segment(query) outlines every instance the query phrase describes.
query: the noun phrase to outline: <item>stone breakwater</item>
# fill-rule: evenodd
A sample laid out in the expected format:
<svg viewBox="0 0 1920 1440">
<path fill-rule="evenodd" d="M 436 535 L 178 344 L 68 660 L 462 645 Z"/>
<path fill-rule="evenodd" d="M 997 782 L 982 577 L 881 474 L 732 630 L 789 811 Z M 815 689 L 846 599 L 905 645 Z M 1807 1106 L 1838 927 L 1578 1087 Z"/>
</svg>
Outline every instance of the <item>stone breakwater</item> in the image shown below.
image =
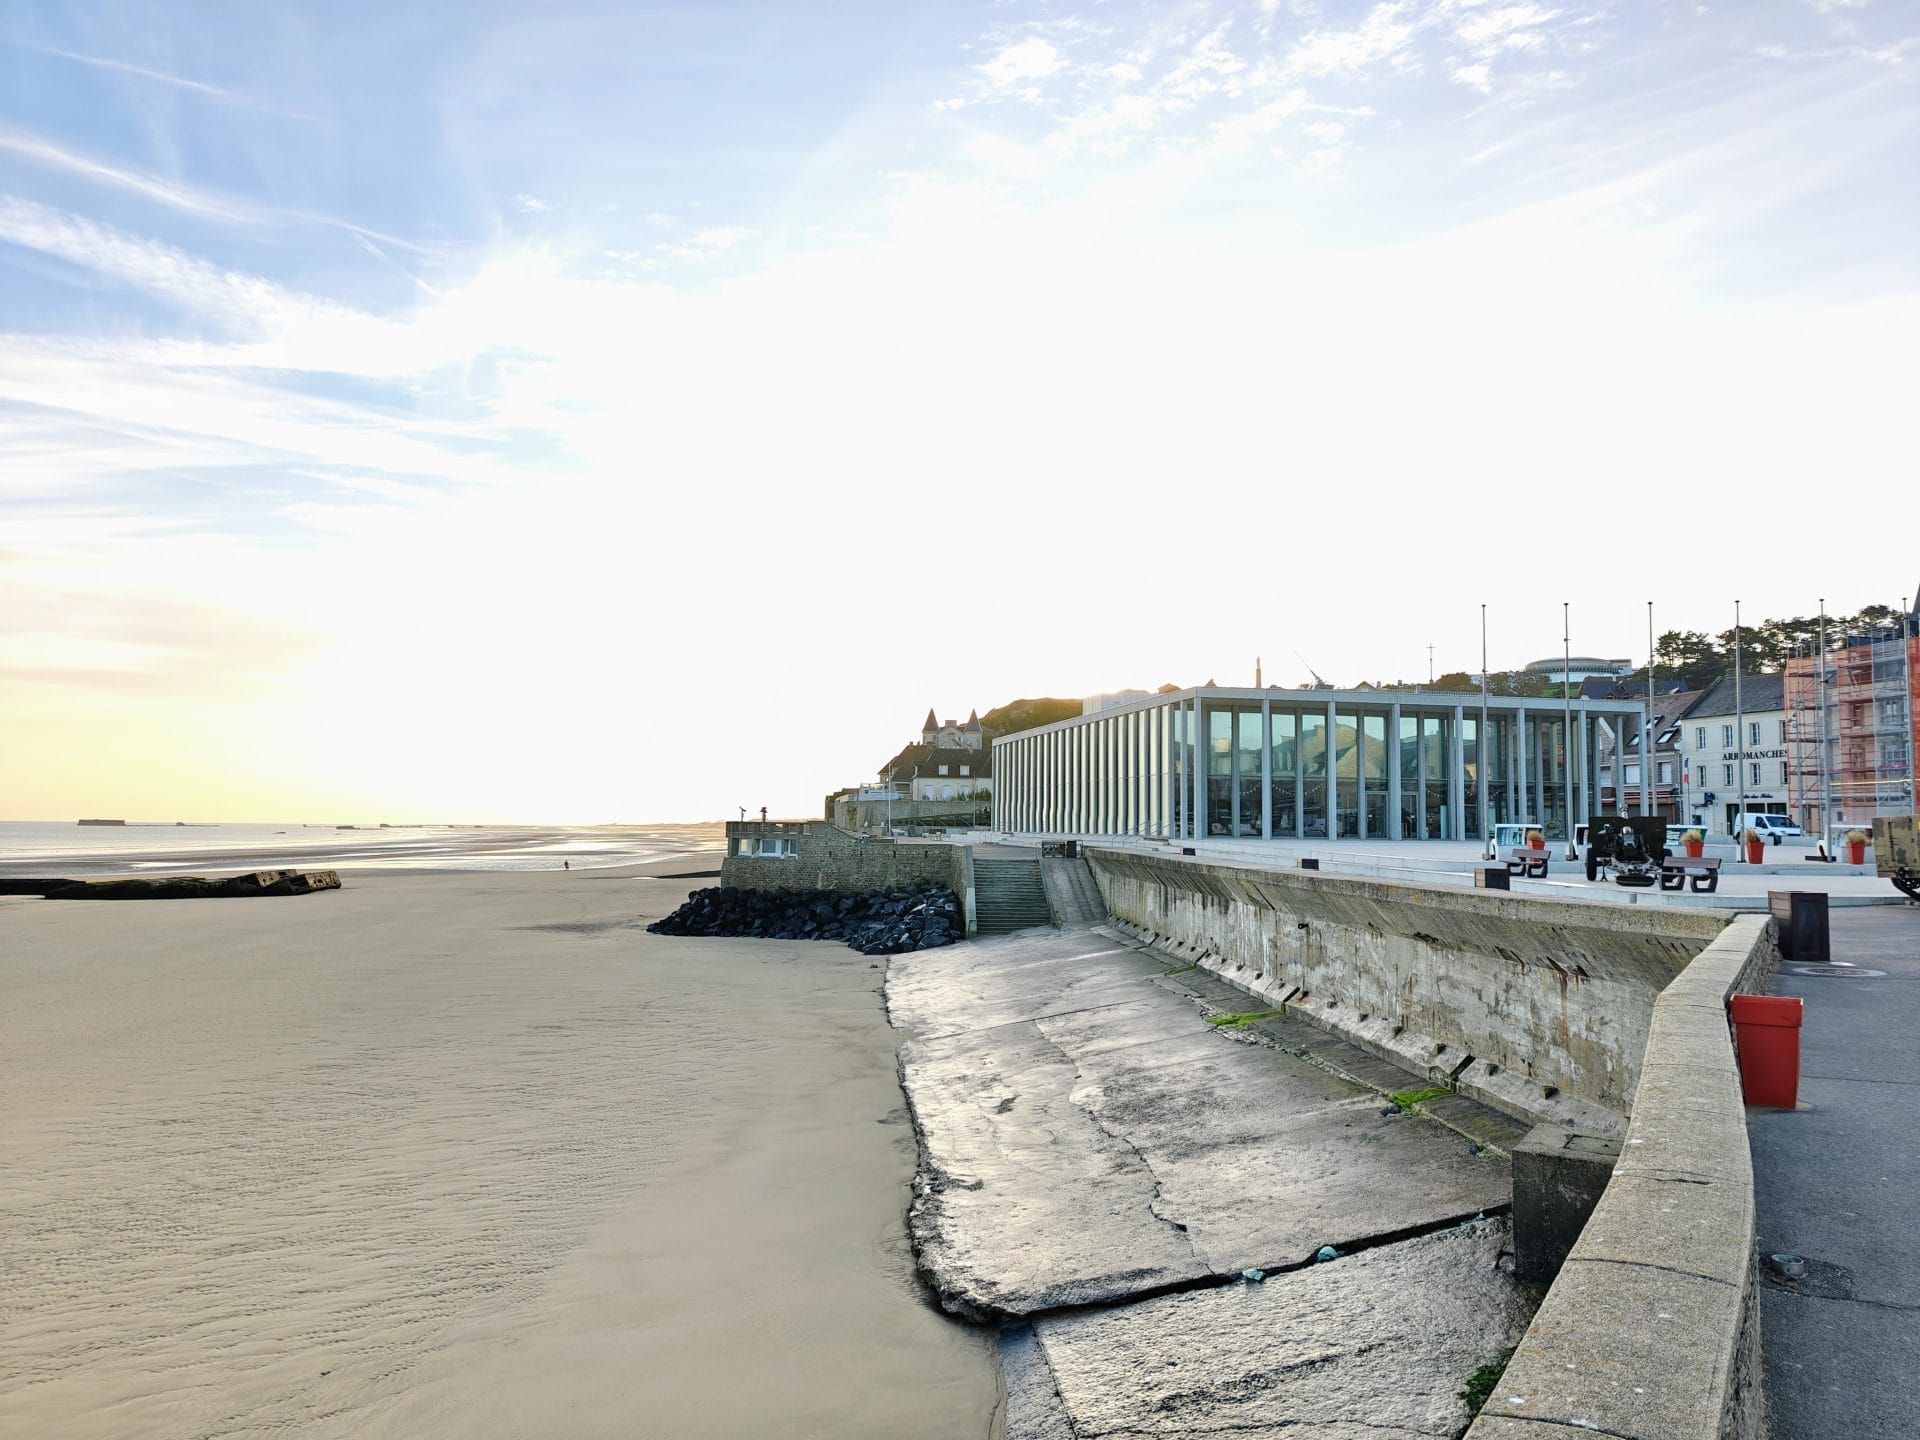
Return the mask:
<svg viewBox="0 0 1920 1440">
<path fill-rule="evenodd" d="M 723 886 L 696 890 L 680 908 L 647 927 L 649 932 L 665 935 L 841 941 L 864 955 L 889 955 L 950 945 L 965 935 L 957 897 L 948 888 L 931 884 L 919 884 L 891 890 L 846 895 L 823 890 L 762 890 Z"/>
</svg>

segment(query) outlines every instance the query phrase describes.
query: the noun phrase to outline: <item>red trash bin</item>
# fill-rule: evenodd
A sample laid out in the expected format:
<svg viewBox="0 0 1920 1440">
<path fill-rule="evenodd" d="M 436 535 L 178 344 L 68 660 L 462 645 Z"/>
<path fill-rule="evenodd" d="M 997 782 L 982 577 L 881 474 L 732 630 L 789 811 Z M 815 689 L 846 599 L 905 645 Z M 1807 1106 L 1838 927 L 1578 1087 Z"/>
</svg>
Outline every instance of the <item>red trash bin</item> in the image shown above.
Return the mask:
<svg viewBox="0 0 1920 1440">
<path fill-rule="evenodd" d="M 1737 994 L 1730 998 L 1730 1011 L 1735 1030 L 1744 1101 L 1748 1104 L 1792 1109 L 1796 1106 L 1803 1002 L 1800 998 Z"/>
</svg>

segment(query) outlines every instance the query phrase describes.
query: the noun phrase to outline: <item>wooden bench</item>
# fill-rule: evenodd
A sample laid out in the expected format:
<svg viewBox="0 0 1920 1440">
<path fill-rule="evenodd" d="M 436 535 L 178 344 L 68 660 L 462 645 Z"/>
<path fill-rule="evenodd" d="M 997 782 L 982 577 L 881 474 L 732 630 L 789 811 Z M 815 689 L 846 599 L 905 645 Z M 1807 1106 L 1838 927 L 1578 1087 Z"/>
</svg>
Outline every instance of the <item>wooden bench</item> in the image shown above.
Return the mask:
<svg viewBox="0 0 1920 1440">
<path fill-rule="evenodd" d="M 1519 847 L 1512 850 L 1505 865 L 1509 874 L 1526 878 L 1545 878 L 1548 873 L 1549 850 L 1527 847 Z"/>
<path fill-rule="evenodd" d="M 1659 885 L 1662 890 L 1679 891 L 1687 884 L 1695 893 L 1711 893 L 1717 890 L 1718 874 L 1721 861 L 1717 858 L 1695 858 L 1679 856 L 1666 858 L 1662 863 Z"/>
</svg>

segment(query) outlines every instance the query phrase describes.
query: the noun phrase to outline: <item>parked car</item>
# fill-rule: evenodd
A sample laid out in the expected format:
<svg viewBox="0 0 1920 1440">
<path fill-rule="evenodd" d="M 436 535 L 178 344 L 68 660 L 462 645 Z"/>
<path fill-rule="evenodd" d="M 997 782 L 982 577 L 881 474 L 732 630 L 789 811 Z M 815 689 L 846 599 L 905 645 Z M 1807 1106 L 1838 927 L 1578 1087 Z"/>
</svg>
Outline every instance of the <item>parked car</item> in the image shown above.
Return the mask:
<svg viewBox="0 0 1920 1440">
<path fill-rule="evenodd" d="M 1777 845 L 1787 838 L 1803 838 L 1805 831 L 1787 815 L 1768 813 L 1754 813 L 1750 812 L 1740 817 L 1731 832 L 1737 836 L 1743 835 L 1745 830 L 1751 829 L 1771 844 Z"/>
</svg>

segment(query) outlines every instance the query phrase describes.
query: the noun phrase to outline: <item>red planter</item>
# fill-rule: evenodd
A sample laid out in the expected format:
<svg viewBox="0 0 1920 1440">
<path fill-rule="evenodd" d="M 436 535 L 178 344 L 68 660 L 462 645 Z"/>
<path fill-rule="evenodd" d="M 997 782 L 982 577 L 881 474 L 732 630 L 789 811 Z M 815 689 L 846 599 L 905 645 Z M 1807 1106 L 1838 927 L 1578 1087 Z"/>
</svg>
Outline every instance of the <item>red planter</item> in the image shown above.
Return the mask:
<svg viewBox="0 0 1920 1440">
<path fill-rule="evenodd" d="M 1750 840 L 1745 842 L 1746 856 L 1748 863 L 1757 865 L 1764 862 L 1765 854 L 1765 842 L 1761 840 Z"/>
<path fill-rule="evenodd" d="M 1849 863 L 1857 866 L 1865 863 L 1866 842 L 1848 842 L 1848 849 Z"/>
<path fill-rule="evenodd" d="M 1702 858 L 1704 850 L 1704 840 L 1700 841 L 1687 841 L 1683 842 L 1686 855 L 1691 858 Z"/>
<path fill-rule="evenodd" d="M 1538 839 L 1528 840 L 1528 848 L 1535 850 L 1544 850 L 1547 848 L 1544 837 Z"/>
<path fill-rule="evenodd" d="M 1800 1062 L 1800 1031 L 1804 1007 L 1798 998 L 1738 994 L 1730 997 L 1729 1008 L 1735 1031 L 1744 1100 L 1749 1104 L 1791 1109 L 1796 1107 Z"/>
</svg>

